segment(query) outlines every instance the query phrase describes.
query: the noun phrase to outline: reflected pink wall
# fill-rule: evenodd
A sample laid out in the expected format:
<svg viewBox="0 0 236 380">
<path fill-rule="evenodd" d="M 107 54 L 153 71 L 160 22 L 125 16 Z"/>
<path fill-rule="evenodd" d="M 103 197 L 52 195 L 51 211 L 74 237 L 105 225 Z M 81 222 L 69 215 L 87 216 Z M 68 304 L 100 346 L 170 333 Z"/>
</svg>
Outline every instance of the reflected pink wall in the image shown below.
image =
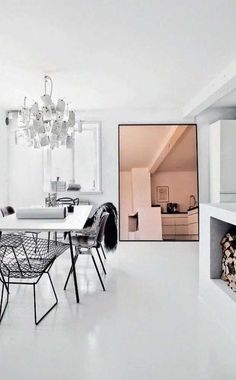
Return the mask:
<svg viewBox="0 0 236 380">
<path fill-rule="evenodd" d="M 148 169 L 149 168 L 133 168 L 131 171 L 132 180 L 132 184 L 133 206 L 133 211 L 135 212 L 139 209 L 145 207 L 151 207 L 151 184 L 150 173 Z"/>
<path fill-rule="evenodd" d="M 123 171 L 124 172 L 120 172 L 120 239 L 124 240 L 128 240 L 128 215 L 132 214 L 132 187 L 131 172 L 127 172 Z"/>
<path fill-rule="evenodd" d="M 197 175 L 196 171 L 186 171 L 180 172 L 174 171 L 176 172 L 158 172 L 154 174 L 151 178 L 152 198 L 152 204 L 156 204 L 155 194 L 155 190 L 157 186 L 169 186 L 169 202 L 176 203 L 180 204 L 180 211 L 186 211 L 189 206 L 189 198 L 192 193 L 197 199 Z"/>
</svg>

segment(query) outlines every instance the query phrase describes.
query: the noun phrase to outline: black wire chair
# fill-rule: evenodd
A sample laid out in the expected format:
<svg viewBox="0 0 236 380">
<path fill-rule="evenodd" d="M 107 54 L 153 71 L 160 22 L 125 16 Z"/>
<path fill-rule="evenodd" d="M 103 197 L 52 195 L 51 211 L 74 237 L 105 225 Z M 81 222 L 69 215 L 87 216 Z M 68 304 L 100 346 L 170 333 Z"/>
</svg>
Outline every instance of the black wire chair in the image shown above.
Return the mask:
<svg viewBox="0 0 236 380">
<path fill-rule="evenodd" d="M 105 292 L 105 287 L 94 257 L 93 254 L 92 249 L 96 249 L 96 251 L 104 273 L 106 276 L 106 271 L 99 252 L 99 248 L 101 247 L 104 235 L 105 228 L 109 214 L 110 213 L 104 212 L 101 216 L 98 224 L 94 233 L 90 233 L 86 234 L 86 232 L 82 230 L 78 235 L 72 236 L 72 243 L 75 247 L 74 263 L 76 263 L 79 255 L 87 254 L 91 256 L 93 263 L 103 289 Z M 64 287 L 65 291 L 70 277 L 72 273 L 72 266 L 71 266 Z"/>
<path fill-rule="evenodd" d="M 35 242 L 33 238 L 25 235 L 21 237 L 10 234 L 5 234 L 1 236 L 0 243 L 0 281 L 2 284 L 0 304 L 0 322 L 1 322 L 8 304 L 10 291 L 10 285 L 32 285 L 33 287 L 34 320 L 36 325 L 40 323 L 58 303 L 58 300 L 54 286 L 49 272 L 56 258 L 68 249 L 68 245 L 61 243 L 56 243 L 53 241 L 49 241 L 46 239 L 38 238 L 37 243 L 37 250 L 35 250 Z M 37 303 L 36 286 L 44 274 L 47 275 L 53 291 L 55 301 L 51 307 L 38 319 L 37 312 Z M 4 303 L 4 295 L 6 294 L 5 306 Z"/>
<path fill-rule="evenodd" d="M 35 249 L 37 249 L 37 243 L 38 237 L 40 233 L 41 232 L 31 231 L 26 231 L 22 232 L 18 232 L 17 235 L 21 236 L 26 234 L 27 235 L 31 235 L 34 240 L 35 244 Z M 2 214 L 3 217 L 6 217 L 11 215 L 15 213 L 15 211 L 13 207 L 11 206 L 7 206 L 0 209 L 0 215 Z M 0 232 L 0 237 L 1 235 L 1 230 Z"/>
<path fill-rule="evenodd" d="M 64 206 L 75 205 L 73 198 L 67 197 L 61 197 L 56 200 L 57 205 L 60 206 Z M 58 234 L 56 231 L 54 234 L 54 238 L 57 243 L 58 236 Z M 51 234 L 52 233 L 48 232 L 48 240 L 52 239 L 51 238 Z"/>
<path fill-rule="evenodd" d="M 57 204 L 60 205 L 75 205 L 74 199 L 69 197 L 62 197 L 57 199 Z"/>
<path fill-rule="evenodd" d="M 22 244 L 22 242 L 21 235 L 22 237 L 23 233 L 17 234 L 19 233 L 13 234 L 14 236 L 14 243 L 13 240 L 10 242 L 10 247 L 8 244 L 8 240 L 3 237 L 2 239 L 2 231 L 0 231 L 0 233 L 1 245 L 5 248 L 9 247 L 10 248 L 14 250 L 16 248 Z M 2 214 L 2 217 L 6 217 L 15 213 L 15 211 L 13 207 L 11 206 L 7 206 L 0 209 L 0 217 Z"/>
<path fill-rule="evenodd" d="M 69 205 L 75 206 L 79 205 L 79 198 L 75 198 L 75 199 L 68 197 L 62 197 L 57 199 L 57 205 L 62 206 L 71 206 Z M 56 232 L 55 235 L 55 240 L 57 241 L 58 234 Z M 49 232 L 48 234 L 48 238 L 50 241 L 50 237 L 51 235 Z M 64 233 L 64 237 L 66 236 Z"/>
</svg>

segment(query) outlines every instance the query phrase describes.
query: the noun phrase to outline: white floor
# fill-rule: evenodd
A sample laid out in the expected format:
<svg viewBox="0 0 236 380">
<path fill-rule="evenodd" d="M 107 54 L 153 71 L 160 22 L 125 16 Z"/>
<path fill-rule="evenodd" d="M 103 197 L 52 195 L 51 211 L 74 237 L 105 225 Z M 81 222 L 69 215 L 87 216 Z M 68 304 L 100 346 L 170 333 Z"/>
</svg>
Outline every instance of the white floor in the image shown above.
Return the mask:
<svg viewBox="0 0 236 380">
<path fill-rule="evenodd" d="M 79 279 L 81 302 L 78 306 L 74 300 L 72 283 L 66 293 L 62 289 L 70 257 L 66 254 L 58 260 L 52 272 L 60 302 L 58 306 L 37 328 L 33 323 L 32 290 L 22 286 L 12 291 L 9 307 L 0 327 L 0 379 L 49 380 L 93 379 L 112 380 L 198 380 L 202 379 L 227 380 L 236 379 L 236 362 L 235 358 L 236 346 L 223 328 L 219 326 L 214 315 L 198 297 L 198 243 L 122 243 L 115 255 L 110 253 L 106 264 L 108 272 L 106 282 L 107 292 L 102 292 L 88 256 L 80 258 Z M 41 288 L 46 297 L 40 301 L 46 305 L 49 289 L 46 283 Z"/>
</svg>

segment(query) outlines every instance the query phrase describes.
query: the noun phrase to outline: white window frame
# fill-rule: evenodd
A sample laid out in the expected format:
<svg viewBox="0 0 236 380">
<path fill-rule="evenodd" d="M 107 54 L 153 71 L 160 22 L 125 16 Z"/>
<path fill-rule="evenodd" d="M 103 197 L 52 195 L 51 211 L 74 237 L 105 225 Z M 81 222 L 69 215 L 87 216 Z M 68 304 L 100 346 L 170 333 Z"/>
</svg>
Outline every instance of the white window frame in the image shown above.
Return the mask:
<svg viewBox="0 0 236 380">
<path fill-rule="evenodd" d="M 96 154 L 97 164 L 97 182 L 96 190 L 92 191 L 79 191 L 79 195 L 83 195 L 102 194 L 102 166 L 101 145 L 102 141 L 101 140 L 101 121 L 93 120 L 81 120 L 80 122 L 83 129 L 94 129 L 96 135 L 96 144 L 97 150 Z M 44 192 L 51 192 L 51 182 L 52 178 L 51 173 L 52 151 L 48 146 L 43 149 L 43 162 Z M 73 166 L 72 170 L 73 174 L 72 179 L 73 180 L 75 175 L 74 173 L 75 169 L 74 165 L 75 155 L 74 147 L 73 146 L 72 154 Z M 91 124 L 96 124 L 97 126 L 96 130 L 92 127 L 88 126 Z M 72 192 L 65 190 L 66 193 L 70 194 Z"/>
</svg>

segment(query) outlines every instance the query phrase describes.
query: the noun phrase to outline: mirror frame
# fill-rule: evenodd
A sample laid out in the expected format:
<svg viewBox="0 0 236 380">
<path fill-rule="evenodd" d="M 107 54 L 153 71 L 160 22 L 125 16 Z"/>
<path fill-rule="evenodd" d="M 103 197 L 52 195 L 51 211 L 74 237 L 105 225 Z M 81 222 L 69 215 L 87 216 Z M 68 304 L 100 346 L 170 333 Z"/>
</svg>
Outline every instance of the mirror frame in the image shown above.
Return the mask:
<svg viewBox="0 0 236 380">
<path fill-rule="evenodd" d="M 200 228 L 199 220 L 200 222 L 199 193 L 199 176 L 198 145 L 198 127 L 196 123 L 146 123 L 142 124 L 138 123 L 123 123 L 118 125 L 118 196 L 119 218 L 119 241 L 122 242 L 158 242 L 162 243 L 179 242 L 199 242 L 200 238 Z M 196 158 L 197 192 L 198 215 L 198 239 L 194 240 L 152 240 L 154 239 L 146 240 L 127 240 L 121 239 L 120 235 L 121 227 L 121 223 L 120 212 L 121 208 L 120 175 L 120 162 L 121 158 L 120 149 L 120 132 L 121 128 L 126 126 L 127 127 L 132 127 L 158 126 L 162 126 L 166 127 L 171 126 L 190 126 L 195 128 L 195 134 L 196 154 Z"/>
</svg>

